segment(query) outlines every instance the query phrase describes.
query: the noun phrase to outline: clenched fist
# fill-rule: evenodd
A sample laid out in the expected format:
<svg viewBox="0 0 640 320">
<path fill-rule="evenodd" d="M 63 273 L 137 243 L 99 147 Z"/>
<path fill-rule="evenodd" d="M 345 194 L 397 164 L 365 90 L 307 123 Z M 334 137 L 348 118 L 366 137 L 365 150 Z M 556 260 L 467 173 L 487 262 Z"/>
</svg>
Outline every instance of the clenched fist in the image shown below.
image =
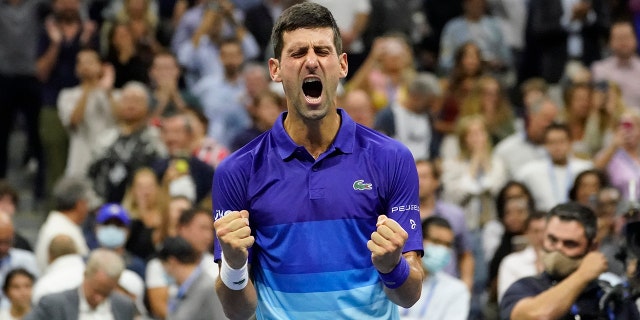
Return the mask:
<svg viewBox="0 0 640 320">
<path fill-rule="evenodd" d="M 249 224 L 249 213 L 246 209 L 241 211 L 232 211 L 214 222 L 214 227 L 221 246 L 224 258 L 231 268 L 238 269 L 244 265 L 248 258 L 248 250 L 254 243 L 255 239 L 251 234 L 251 230 Z"/>
<path fill-rule="evenodd" d="M 405 243 L 408 238 L 408 233 L 395 221 L 389 218 L 385 215 L 380 215 L 376 224 L 377 230 L 371 234 L 371 239 L 367 243 L 367 247 L 372 253 L 371 258 L 373 264 L 380 273 L 390 273 L 400 261 Z"/>
</svg>

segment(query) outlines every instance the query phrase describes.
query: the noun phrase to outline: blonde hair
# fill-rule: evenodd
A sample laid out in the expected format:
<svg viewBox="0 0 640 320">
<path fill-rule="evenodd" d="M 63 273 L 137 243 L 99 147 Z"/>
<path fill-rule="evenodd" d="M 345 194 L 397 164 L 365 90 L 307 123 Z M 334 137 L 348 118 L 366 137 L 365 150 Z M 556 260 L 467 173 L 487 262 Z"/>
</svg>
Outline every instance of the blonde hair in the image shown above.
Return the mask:
<svg viewBox="0 0 640 320">
<path fill-rule="evenodd" d="M 460 159 L 469 159 L 471 155 L 469 148 L 466 142 L 466 138 L 470 128 L 473 124 L 480 123 L 484 129 L 485 133 L 486 143 L 488 152 L 491 153 L 491 143 L 488 128 L 485 120 L 483 116 L 479 114 L 475 114 L 462 117 L 458 120 L 455 133 L 456 135 L 460 150 Z"/>
<path fill-rule="evenodd" d="M 495 123 L 486 123 L 488 132 L 494 126 L 513 121 L 513 112 L 509 101 L 504 92 L 503 87 L 499 80 L 489 75 L 485 75 L 480 77 L 467 97 L 463 100 L 461 108 L 461 117 L 473 115 L 483 114 L 486 112 L 483 108 L 482 96 L 486 86 L 492 84 L 497 84 L 498 88 L 498 95 L 496 109 Z M 486 118 L 484 122 L 488 122 Z"/>
<path fill-rule="evenodd" d="M 129 212 L 131 219 L 140 219 L 141 217 L 137 201 L 136 201 L 134 193 L 134 188 L 139 178 L 144 175 L 148 175 L 152 176 L 157 187 L 158 192 L 155 196 L 154 203 L 154 207 L 164 214 L 167 206 L 166 201 L 166 197 L 163 193 L 163 189 L 154 171 L 147 167 L 142 167 L 134 172 L 131 182 L 128 186 L 122 201 L 122 206 Z"/>
</svg>

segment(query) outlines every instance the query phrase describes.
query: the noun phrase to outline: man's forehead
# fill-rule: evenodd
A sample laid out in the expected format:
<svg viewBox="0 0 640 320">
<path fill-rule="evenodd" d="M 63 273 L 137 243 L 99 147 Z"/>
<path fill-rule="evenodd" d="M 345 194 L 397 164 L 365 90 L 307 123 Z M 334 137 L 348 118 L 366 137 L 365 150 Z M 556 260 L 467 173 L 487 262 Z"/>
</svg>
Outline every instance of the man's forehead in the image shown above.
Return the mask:
<svg viewBox="0 0 640 320">
<path fill-rule="evenodd" d="M 333 32 L 331 28 L 302 28 L 289 31 L 285 31 L 283 34 L 284 46 L 299 46 L 312 44 L 313 45 L 333 45 Z M 327 37 L 309 37 L 310 34 L 322 34 Z"/>
<path fill-rule="evenodd" d="M 562 220 L 557 217 L 552 217 L 547 223 L 545 231 L 546 234 L 551 235 L 559 239 L 567 239 L 576 240 L 581 239 L 585 237 L 585 230 L 583 226 L 577 221 L 573 220 Z"/>
</svg>

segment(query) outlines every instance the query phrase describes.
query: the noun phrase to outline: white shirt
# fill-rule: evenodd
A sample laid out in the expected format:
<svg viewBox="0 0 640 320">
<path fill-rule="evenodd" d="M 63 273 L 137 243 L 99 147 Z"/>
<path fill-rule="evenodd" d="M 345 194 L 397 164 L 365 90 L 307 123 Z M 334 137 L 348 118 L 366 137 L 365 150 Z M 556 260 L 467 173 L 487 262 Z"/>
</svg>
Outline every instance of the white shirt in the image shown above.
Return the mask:
<svg viewBox="0 0 640 320">
<path fill-rule="evenodd" d="M 41 298 L 48 294 L 60 292 L 74 288 L 79 287 L 83 280 L 85 268 L 85 264 L 83 258 L 77 254 L 70 254 L 56 258 L 47 268 L 43 276 L 35 282 L 32 292 L 32 302 L 35 306 Z"/>
<path fill-rule="evenodd" d="M 538 159 L 544 159 L 547 154 L 545 148 L 539 145 L 536 145 L 525 139 L 525 134 L 522 132 L 517 132 L 502 140 L 502 141 L 497 144 L 494 150 L 494 154 L 501 158 L 506 167 L 509 177 L 513 178 L 522 166 L 523 166 L 530 161 Z"/>
<path fill-rule="evenodd" d="M 407 320 L 429 319 L 466 320 L 468 316 L 470 305 L 470 294 L 465 285 L 462 281 L 449 275 L 444 272 L 438 272 L 433 277 L 429 277 L 423 282 L 421 295 L 418 301 L 409 309 L 399 308 L 400 315 L 400 319 Z"/>
<path fill-rule="evenodd" d="M 0 310 L 0 320 L 21 320 L 17 318 L 15 318 L 10 314 L 10 310 L 7 308 L 3 308 L 5 309 Z"/>
<path fill-rule="evenodd" d="M 40 229 L 35 249 L 35 253 L 38 266 L 40 270 L 45 270 L 49 262 L 48 248 L 51 241 L 55 236 L 62 234 L 68 235 L 74 242 L 78 251 L 81 256 L 86 256 L 90 252 L 80 226 L 74 222 L 65 215 L 57 211 L 51 211 L 48 217 Z"/>
<path fill-rule="evenodd" d="M 94 309 L 91 308 L 85 298 L 85 296 L 82 290 L 82 287 L 79 288 L 79 300 L 80 300 L 78 320 L 114 320 L 114 318 L 111 309 L 111 302 L 110 298 L 107 298 Z"/>
<path fill-rule="evenodd" d="M 79 86 L 63 89 L 58 98 L 58 114 L 62 124 L 66 127 L 69 134 L 69 148 L 65 175 L 69 176 L 86 177 L 88 168 L 97 155 L 96 143 L 97 139 L 109 130 L 117 130 L 116 123 L 113 115 L 111 103 L 105 90 L 97 89 L 92 90 L 88 95 L 83 119 L 73 130 L 70 123 L 72 115 L 83 93 L 83 89 Z"/>
<path fill-rule="evenodd" d="M 591 161 L 574 158 L 570 158 L 565 166 L 552 165 L 549 158 L 530 162 L 521 168 L 516 175 L 516 179 L 526 185 L 532 193 L 537 209 L 547 211 L 558 204 L 568 201 L 568 193 L 577 175 L 582 172 L 589 169 L 593 166 Z"/>
<path fill-rule="evenodd" d="M 401 106 L 397 102 L 392 105 L 394 116 L 394 121 L 396 132 L 393 138 L 404 144 L 410 151 L 415 159 L 429 159 L 429 147 L 431 139 L 431 128 L 428 115 L 415 113 Z"/>
<path fill-rule="evenodd" d="M 536 260 L 537 258 L 534 247 L 528 245 L 524 250 L 507 255 L 500 264 L 498 272 L 498 301 L 500 302 L 505 292 L 513 283 L 522 278 L 536 275 L 538 272 L 536 268 Z"/>
</svg>

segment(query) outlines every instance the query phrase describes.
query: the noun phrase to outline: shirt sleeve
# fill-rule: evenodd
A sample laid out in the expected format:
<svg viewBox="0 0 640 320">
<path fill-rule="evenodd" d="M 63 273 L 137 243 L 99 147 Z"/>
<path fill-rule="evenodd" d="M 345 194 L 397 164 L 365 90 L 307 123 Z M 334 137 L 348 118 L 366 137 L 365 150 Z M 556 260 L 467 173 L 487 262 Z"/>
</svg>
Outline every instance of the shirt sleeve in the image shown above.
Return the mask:
<svg viewBox="0 0 640 320">
<path fill-rule="evenodd" d="M 529 297 L 537 295 L 530 287 L 527 283 L 530 278 L 525 278 L 519 280 L 510 286 L 505 293 L 500 304 L 499 312 L 501 320 L 507 320 L 511 319 L 511 314 L 514 308 L 519 301 L 523 299 Z"/>
<path fill-rule="evenodd" d="M 158 259 L 152 259 L 148 264 L 146 269 L 145 276 L 146 287 L 149 289 L 169 286 L 169 282 L 164 271 L 163 267 Z"/>
<path fill-rule="evenodd" d="M 420 222 L 418 191 L 418 180 L 417 171 L 413 157 L 407 148 L 403 147 L 395 151 L 395 163 L 392 167 L 394 171 L 390 173 L 389 187 L 390 185 L 387 213 L 388 217 L 399 223 L 408 234 L 409 236 L 404 248 L 403 252 L 423 250 L 422 241 L 422 234 Z"/>
<path fill-rule="evenodd" d="M 59 94 L 57 103 L 58 107 L 58 114 L 61 121 L 63 125 L 68 129 L 70 125 L 70 120 L 76 105 L 78 101 L 78 97 L 72 89 L 63 89 Z"/>
</svg>

